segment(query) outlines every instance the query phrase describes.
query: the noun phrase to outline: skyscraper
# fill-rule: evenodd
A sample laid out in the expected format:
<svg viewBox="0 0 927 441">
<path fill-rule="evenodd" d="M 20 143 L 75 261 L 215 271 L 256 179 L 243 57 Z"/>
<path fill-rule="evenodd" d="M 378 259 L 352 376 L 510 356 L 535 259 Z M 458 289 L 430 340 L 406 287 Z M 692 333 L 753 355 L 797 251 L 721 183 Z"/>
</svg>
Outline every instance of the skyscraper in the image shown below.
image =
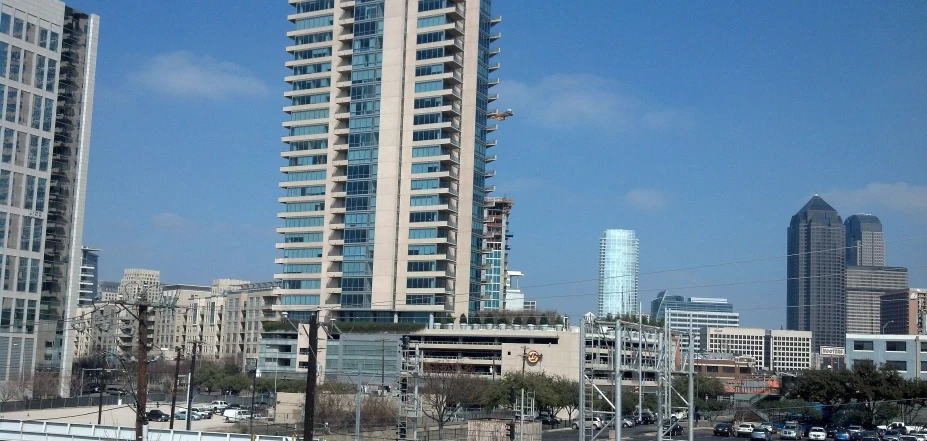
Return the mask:
<svg viewBox="0 0 927 441">
<path fill-rule="evenodd" d="M 600 241 L 599 266 L 598 307 L 599 315 L 604 316 L 610 314 L 618 315 L 625 314 L 636 314 L 639 308 L 638 299 L 638 269 L 639 243 L 634 230 L 610 229 L 605 231 Z"/>
<path fill-rule="evenodd" d="M 60 374 L 59 393 L 68 396 L 73 335 L 67 322 L 76 310 L 80 291 L 83 212 L 88 162 L 96 55 L 96 42 L 99 18 L 75 10 L 56 0 L 5 0 L 0 11 L 0 95 L 6 102 L 0 107 L 2 132 L 2 156 L 0 162 L 0 239 L 4 283 L 0 295 L 0 365 L 0 382 L 36 370 L 53 371 Z"/>
<path fill-rule="evenodd" d="M 320 310 L 342 321 L 430 321 L 437 315 L 460 315 L 479 305 L 482 289 L 484 197 L 492 190 L 486 180 L 496 174 L 485 166 L 496 158 L 486 151 L 496 143 L 486 138 L 498 127 L 486 123 L 493 114 L 487 106 L 498 97 L 489 90 L 499 81 L 488 78 L 500 65 L 491 60 L 500 51 L 489 46 L 502 35 L 491 31 L 502 19 L 491 17 L 491 1 L 413 0 L 292 0 L 288 70 L 287 113 L 282 187 L 281 234 L 276 310 L 286 310 L 293 319 L 304 319 Z"/>
<path fill-rule="evenodd" d="M 811 331 L 813 338 L 813 350 L 817 351 L 822 346 L 842 347 L 845 343 L 846 324 L 845 253 L 844 247 L 846 238 L 844 226 L 837 211 L 816 194 L 792 218 L 787 231 L 788 242 L 787 273 L 787 326 L 789 330 Z"/>
<path fill-rule="evenodd" d="M 885 248 L 881 221 L 876 216 L 867 214 L 857 214 L 848 217 L 844 224 L 846 231 L 846 265 L 851 266 L 885 266 Z"/>
<path fill-rule="evenodd" d="M 508 240 L 512 236 L 508 229 L 510 216 L 514 201 L 508 198 L 485 198 L 485 214 L 484 218 L 485 228 L 484 244 L 486 251 L 484 258 L 484 290 L 480 305 L 471 305 L 470 309 L 485 309 L 489 310 L 506 308 L 508 298 L 506 297 L 508 252 L 510 248 Z"/>
<path fill-rule="evenodd" d="M 693 340 L 693 347 L 697 351 L 706 349 L 701 344 L 701 329 L 708 327 L 740 327 L 739 313 L 733 311 L 733 305 L 726 300 L 728 299 L 692 297 L 686 299 L 681 296 L 673 295 L 666 295 L 666 291 L 661 291 L 651 303 L 651 317 L 657 320 L 665 321 L 672 330 L 683 332 L 680 341 L 682 349 L 688 349 L 690 344 L 690 332 Z"/>
</svg>

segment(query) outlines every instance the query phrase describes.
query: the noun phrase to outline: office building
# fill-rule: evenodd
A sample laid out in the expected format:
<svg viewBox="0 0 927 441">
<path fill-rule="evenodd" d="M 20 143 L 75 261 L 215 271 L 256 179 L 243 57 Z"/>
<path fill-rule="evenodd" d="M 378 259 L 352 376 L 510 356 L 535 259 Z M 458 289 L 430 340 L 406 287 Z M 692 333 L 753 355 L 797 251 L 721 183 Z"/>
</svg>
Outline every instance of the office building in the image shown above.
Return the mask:
<svg viewBox="0 0 927 441">
<path fill-rule="evenodd" d="M 726 299 L 693 297 L 687 299 L 681 296 L 667 295 L 666 291 L 661 291 L 651 303 L 651 316 L 661 321 L 665 321 L 672 330 L 681 332 L 680 346 L 686 351 L 690 346 L 690 332 L 694 350 L 699 351 L 704 350 L 701 345 L 701 329 L 708 327 L 740 327 L 740 314 L 733 311 L 733 306 Z"/>
<path fill-rule="evenodd" d="M 845 343 L 846 349 L 846 366 L 851 369 L 854 364 L 862 360 L 870 360 L 877 366 L 884 364 L 894 369 L 903 377 L 907 379 L 918 379 L 927 380 L 927 338 L 923 335 L 892 335 L 870 334 L 847 334 Z"/>
<path fill-rule="evenodd" d="M 819 196 L 815 195 L 792 218 L 787 231 L 787 326 L 789 330 L 811 331 L 814 339 L 812 348 L 816 351 L 822 346 L 841 346 L 845 339 L 846 317 L 845 260 L 845 229 L 838 212 Z"/>
<path fill-rule="evenodd" d="M 527 309 L 526 306 L 527 305 L 524 294 L 519 287 L 520 279 L 524 274 L 520 271 L 510 270 L 506 272 L 505 291 L 505 297 L 504 309 L 507 311 L 522 311 Z"/>
<path fill-rule="evenodd" d="M 483 289 L 484 197 L 494 189 L 486 181 L 496 174 L 486 166 L 497 158 L 487 151 L 497 143 L 488 139 L 497 126 L 486 121 L 501 114 L 488 109 L 498 96 L 490 91 L 499 81 L 489 77 L 500 65 L 492 60 L 501 50 L 489 48 L 501 35 L 492 30 L 502 19 L 491 15 L 490 2 L 347 0 L 291 1 L 289 69 L 284 143 L 280 240 L 278 303 L 292 314 L 309 315 L 319 310 L 340 321 L 432 321 L 436 315 L 458 317 L 478 305 Z"/>
<path fill-rule="evenodd" d="M 105 281 L 101 281 L 99 284 L 100 299 L 104 302 L 109 302 L 117 300 L 119 296 L 119 282 Z"/>
<path fill-rule="evenodd" d="M 483 294 L 479 305 L 471 305 L 471 310 L 483 309 L 488 310 L 507 309 L 514 300 L 506 297 L 508 252 L 510 248 L 508 241 L 512 236 L 509 231 L 509 218 L 514 201 L 507 198 L 486 198 L 484 208 L 485 240 L 484 244 L 486 251 L 484 258 L 484 277 Z"/>
<path fill-rule="evenodd" d="M 4 319 L 0 319 L 0 381 L 38 370 L 59 373 L 59 380 L 69 379 L 74 337 L 67 323 L 76 310 L 79 298 L 83 215 L 91 125 L 98 17 L 81 13 L 56 0 L 8 0 L 0 8 L 0 94 L 5 101 L 0 107 L 0 130 L 3 148 L 0 157 L 0 228 L 3 280 L 0 302 Z M 67 397 L 69 388 L 66 381 L 59 381 L 58 392 Z"/>
<path fill-rule="evenodd" d="M 639 242 L 633 230 L 610 229 L 605 231 L 600 241 L 599 258 L 598 309 L 600 316 L 630 314 L 638 313 L 639 307 L 638 293 L 639 253 Z"/>
<path fill-rule="evenodd" d="M 80 305 L 87 305 L 91 303 L 99 297 L 99 281 L 98 276 L 99 254 L 100 250 L 82 247 L 82 255 L 79 297 L 78 301 Z"/>
<path fill-rule="evenodd" d="M 885 251 L 884 240 L 881 221 L 875 216 L 867 214 L 857 214 L 848 217 L 844 224 L 846 231 L 846 266 L 885 266 Z"/>
<path fill-rule="evenodd" d="M 908 292 L 908 273 L 906 268 L 877 266 L 846 266 L 846 325 L 847 333 L 864 334 L 877 334 L 881 332 L 881 317 L 882 297 L 886 294 L 894 292 Z"/>
<path fill-rule="evenodd" d="M 881 298 L 881 317 L 880 330 L 884 334 L 904 334 L 911 335 L 920 334 L 927 335 L 927 289 L 911 289 L 903 291 L 884 294 Z"/>
<path fill-rule="evenodd" d="M 756 360 L 756 369 L 769 370 L 779 372 L 791 372 L 811 368 L 813 334 L 807 331 L 767 330 L 756 328 L 729 328 L 703 328 L 701 333 L 702 351 L 717 353 L 732 354 L 739 357 L 749 357 Z"/>
</svg>

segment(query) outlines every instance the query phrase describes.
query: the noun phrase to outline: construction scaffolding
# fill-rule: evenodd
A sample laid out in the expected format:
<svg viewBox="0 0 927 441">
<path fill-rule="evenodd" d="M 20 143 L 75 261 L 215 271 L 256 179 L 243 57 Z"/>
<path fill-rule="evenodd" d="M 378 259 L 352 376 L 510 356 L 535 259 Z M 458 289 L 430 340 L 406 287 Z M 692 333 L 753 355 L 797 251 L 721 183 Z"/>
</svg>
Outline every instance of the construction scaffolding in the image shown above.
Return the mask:
<svg viewBox="0 0 927 441">
<path fill-rule="evenodd" d="M 632 388 L 637 394 L 636 407 L 638 413 L 642 411 L 644 394 L 653 394 L 657 396 L 658 408 L 656 412 L 657 423 L 662 425 L 662 417 L 669 414 L 672 389 L 672 375 L 677 368 L 678 341 L 667 327 L 658 327 L 617 320 L 605 321 L 589 315 L 582 320 L 580 328 L 580 373 L 579 414 L 576 422 L 579 427 L 579 441 L 592 441 L 612 427 L 616 430 L 616 439 L 620 439 L 622 422 L 622 389 Z M 662 439 L 662 433 L 658 430 L 658 439 Z"/>
<path fill-rule="evenodd" d="M 418 428 L 422 413 L 422 404 L 419 390 L 422 377 L 423 358 L 417 343 L 410 347 L 408 339 L 404 338 L 402 342 L 402 358 L 398 382 L 399 414 L 397 420 L 397 441 L 408 440 L 414 441 L 418 439 Z"/>
</svg>

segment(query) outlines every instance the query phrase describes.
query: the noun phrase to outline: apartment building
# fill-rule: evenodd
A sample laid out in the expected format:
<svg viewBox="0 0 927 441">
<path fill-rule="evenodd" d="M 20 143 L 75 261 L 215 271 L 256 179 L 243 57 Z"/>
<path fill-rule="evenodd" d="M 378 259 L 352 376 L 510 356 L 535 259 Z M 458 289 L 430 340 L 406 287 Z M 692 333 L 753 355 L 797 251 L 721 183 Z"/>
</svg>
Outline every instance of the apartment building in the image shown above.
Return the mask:
<svg viewBox="0 0 927 441">
<path fill-rule="evenodd" d="M 99 280 L 98 276 L 99 264 L 99 254 L 100 250 L 86 247 L 82 247 L 80 285 L 78 305 L 88 305 L 99 297 Z"/>
<path fill-rule="evenodd" d="M 756 368 L 781 372 L 792 372 L 811 368 L 812 360 L 811 344 L 812 334 L 808 331 L 774 330 L 767 330 L 759 328 L 729 328 L 706 328 L 702 330 L 701 340 L 704 350 L 708 352 L 732 354 L 736 356 L 749 357 L 757 361 Z"/>
<path fill-rule="evenodd" d="M 499 127 L 486 121 L 499 115 L 488 107 L 498 97 L 489 90 L 500 82 L 489 77 L 500 65 L 491 61 L 501 51 L 489 47 L 502 36 L 491 31 L 502 19 L 491 17 L 490 2 L 439 0 L 354 1 L 350 0 L 291 0 L 289 55 L 284 130 L 283 172 L 279 235 L 278 303 L 293 318 L 305 319 L 319 311 L 340 321 L 407 321 L 427 323 L 437 315 L 460 316 L 478 305 L 483 288 L 484 199 L 494 188 L 486 183 L 495 173 L 486 166 L 497 158 L 487 150 L 497 144 L 488 137 Z"/>
<path fill-rule="evenodd" d="M 507 198 L 486 198 L 484 207 L 485 243 L 486 251 L 483 270 L 484 276 L 483 292 L 481 297 L 474 299 L 478 303 L 471 306 L 471 310 L 485 309 L 490 310 L 507 309 L 509 300 L 506 296 L 508 265 L 509 240 L 512 236 L 509 231 L 509 219 L 514 201 Z"/>
</svg>

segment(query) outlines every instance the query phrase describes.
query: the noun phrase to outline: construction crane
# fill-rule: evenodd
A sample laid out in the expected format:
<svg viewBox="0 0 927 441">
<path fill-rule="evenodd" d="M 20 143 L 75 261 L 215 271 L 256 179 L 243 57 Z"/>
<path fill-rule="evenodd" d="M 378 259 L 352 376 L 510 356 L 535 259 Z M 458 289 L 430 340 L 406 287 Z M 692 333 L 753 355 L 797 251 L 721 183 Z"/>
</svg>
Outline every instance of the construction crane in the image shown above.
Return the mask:
<svg viewBox="0 0 927 441">
<path fill-rule="evenodd" d="M 505 119 L 514 115 L 513 109 L 506 109 L 504 112 L 497 109 L 488 113 L 487 116 L 488 119 L 495 119 L 501 121 L 505 120 Z"/>
</svg>

